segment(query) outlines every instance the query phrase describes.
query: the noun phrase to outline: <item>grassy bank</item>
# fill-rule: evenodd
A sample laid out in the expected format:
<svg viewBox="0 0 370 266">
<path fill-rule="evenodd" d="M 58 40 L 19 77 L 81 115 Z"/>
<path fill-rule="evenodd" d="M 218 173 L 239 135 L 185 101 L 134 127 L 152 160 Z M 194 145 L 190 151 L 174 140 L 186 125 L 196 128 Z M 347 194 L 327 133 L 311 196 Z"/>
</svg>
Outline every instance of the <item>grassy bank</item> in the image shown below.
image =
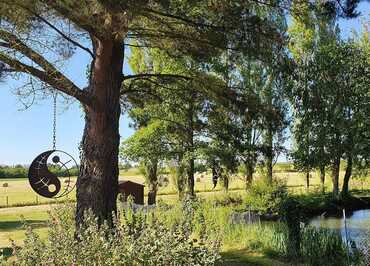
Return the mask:
<svg viewBox="0 0 370 266">
<path fill-rule="evenodd" d="M 152 220 L 155 216 L 155 224 L 162 223 L 168 228 L 172 228 L 187 221 L 184 228 L 192 231 L 192 238 L 202 239 L 205 237 L 208 239 L 221 239 L 221 246 L 220 246 L 221 258 L 220 265 L 292 265 L 293 262 L 296 265 L 305 265 L 309 262 L 313 265 L 317 265 L 318 261 L 324 262 L 322 258 L 330 258 L 325 265 L 340 265 L 338 264 L 329 264 L 330 260 L 341 261 L 344 257 L 344 246 L 340 239 L 340 237 L 328 231 L 308 228 L 303 231 L 301 252 L 302 256 L 293 260 L 287 257 L 288 243 L 288 232 L 285 224 L 266 222 L 259 224 L 233 224 L 230 220 L 230 214 L 239 206 L 216 206 L 215 201 L 223 201 L 217 198 L 210 199 L 210 198 L 191 203 L 168 205 L 162 202 L 153 213 L 154 216 L 148 216 L 144 219 Z M 22 210 L 25 218 L 30 226 L 34 228 L 36 233 L 40 235 L 41 239 L 46 239 L 46 228 L 41 226 L 45 226 L 45 222 L 47 218 L 46 211 L 50 208 L 44 205 L 42 210 L 32 210 L 31 212 L 25 208 Z M 5 220 L 10 220 L 15 218 L 19 213 L 20 208 L 16 208 L 19 210 L 10 209 L 6 212 L 2 210 Z M 17 244 L 22 245 L 21 239 L 24 239 L 24 230 L 22 229 L 15 235 Z M 144 217 L 139 214 L 128 226 L 137 226 Z M 3 228 L 9 230 L 13 229 L 20 226 L 20 221 L 17 225 L 4 223 Z M 120 217 L 131 217 L 129 213 Z M 35 247 L 41 246 L 35 242 Z M 95 240 L 91 240 L 92 246 Z M 53 215 L 53 220 L 57 216 Z M 66 239 L 67 242 L 71 240 Z"/>
</svg>

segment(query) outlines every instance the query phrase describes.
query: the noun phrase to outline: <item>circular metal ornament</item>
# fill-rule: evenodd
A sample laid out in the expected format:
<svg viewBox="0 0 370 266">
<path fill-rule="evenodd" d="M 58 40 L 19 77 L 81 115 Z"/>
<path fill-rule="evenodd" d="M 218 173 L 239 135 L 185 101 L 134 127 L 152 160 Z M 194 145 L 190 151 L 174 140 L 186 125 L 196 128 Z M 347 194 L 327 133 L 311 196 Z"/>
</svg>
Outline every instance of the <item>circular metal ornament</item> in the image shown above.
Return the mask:
<svg viewBox="0 0 370 266">
<path fill-rule="evenodd" d="M 76 184 L 71 178 L 70 170 L 75 167 L 78 167 L 77 163 L 73 157 L 64 151 L 58 150 L 50 150 L 40 154 L 34 159 L 29 168 L 28 175 L 29 182 L 33 190 L 40 195 L 47 198 L 59 198 L 67 195 L 73 190 Z"/>
</svg>

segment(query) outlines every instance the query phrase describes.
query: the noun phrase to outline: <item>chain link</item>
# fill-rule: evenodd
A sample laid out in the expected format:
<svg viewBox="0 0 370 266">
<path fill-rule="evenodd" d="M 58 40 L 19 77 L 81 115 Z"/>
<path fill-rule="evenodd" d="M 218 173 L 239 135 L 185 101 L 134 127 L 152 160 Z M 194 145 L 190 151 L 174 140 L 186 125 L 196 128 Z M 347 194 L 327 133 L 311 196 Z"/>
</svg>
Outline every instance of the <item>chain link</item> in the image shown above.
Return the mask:
<svg viewBox="0 0 370 266">
<path fill-rule="evenodd" d="M 56 150 L 56 134 L 57 112 L 57 93 L 55 90 L 53 93 L 53 134 L 52 138 L 53 138 L 52 142 L 53 146 L 53 150 Z"/>
</svg>

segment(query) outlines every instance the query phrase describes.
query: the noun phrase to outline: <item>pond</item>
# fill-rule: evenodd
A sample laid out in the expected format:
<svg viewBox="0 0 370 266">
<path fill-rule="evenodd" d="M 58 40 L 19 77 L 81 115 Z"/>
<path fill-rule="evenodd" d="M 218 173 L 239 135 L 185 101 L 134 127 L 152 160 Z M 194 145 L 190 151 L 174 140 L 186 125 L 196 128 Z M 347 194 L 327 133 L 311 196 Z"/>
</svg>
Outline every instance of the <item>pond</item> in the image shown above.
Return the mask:
<svg viewBox="0 0 370 266">
<path fill-rule="evenodd" d="M 346 214 L 346 219 L 347 235 L 348 239 L 356 242 L 360 242 L 363 238 L 370 237 L 370 209 L 366 209 L 364 210 L 360 210 L 349 213 Z M 344 239 L 346 237 L 344 221 L 343 217 L 322 217 L 320 216 L 315 218 L 310 221 L 310 225 L 320 228 L 325 228 L 337 231 L 341 234 Z"/>
</svg>

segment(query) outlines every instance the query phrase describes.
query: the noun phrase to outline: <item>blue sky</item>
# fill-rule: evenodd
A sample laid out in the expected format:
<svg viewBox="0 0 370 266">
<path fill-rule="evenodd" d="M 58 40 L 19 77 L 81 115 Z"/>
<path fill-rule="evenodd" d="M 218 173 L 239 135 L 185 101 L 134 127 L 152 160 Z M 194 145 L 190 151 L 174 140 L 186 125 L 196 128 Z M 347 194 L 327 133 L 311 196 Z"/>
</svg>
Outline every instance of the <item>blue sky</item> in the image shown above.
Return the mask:
<svg viewBox="0 0 370 266">
<path fill-rule="evenodd" d="M 37 154 L 52 147 L 52 98 L 36 102 L 31 108 L 24 111 L 19 111 L 22 107 L 22 105 L 12 91 L 16 88 L 16 82 L 11 80 L 0 83 L 0 164 L 14 165 L 15 164 L 29 164 Z M 78 103 L 74 102 L 66 111 L 64 106 L 59 106 L 58 110 L 57 139 L 57 148 L 65 151 L 71 154 L 78 160 L 78 146 L 82 136 L 84 124 L 83 114 L 79 107 Z M 75 55 L 69 62 L 67 66 L 67 75 L 78 85 L 82 87 L 86 85 L 85 70 L 90 58 L 83 52 L 78 51 Z M 360 18 L 370 15 L 370 2 L 362 2 L 359 7 L 359 11 L 362 13 L 360 17 L 352 20 L 341 20 L 339 23 L 341 30 L 342 36 L 346 38 L 350 35 L 352 29 L 361 30 Z M 128 125 L 130 120 L 125 115 L 121 117 L 120 126 L 120 134 L 122 138 L 126 138 L 134 132 Z M 131 72 L 126 65 L 123 69 L 125 73 Z"/>
</svg>

